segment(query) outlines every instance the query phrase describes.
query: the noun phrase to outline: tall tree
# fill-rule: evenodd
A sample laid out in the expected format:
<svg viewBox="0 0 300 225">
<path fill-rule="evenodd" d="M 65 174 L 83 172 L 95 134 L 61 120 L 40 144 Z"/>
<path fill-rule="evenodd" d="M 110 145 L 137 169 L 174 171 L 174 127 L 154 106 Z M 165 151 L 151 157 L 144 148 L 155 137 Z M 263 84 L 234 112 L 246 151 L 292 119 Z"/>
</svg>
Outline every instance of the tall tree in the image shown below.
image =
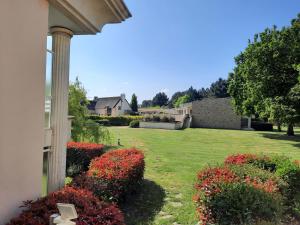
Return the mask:
<svg viewBox="0 0 300 225">
<path fill-rule="evenodd" d="M 213 96 L 217 98 L 222 98 L 229 97 L 228 90 L 228 84 L 227 80 L 220 78 L 217 81 L 212 83 L 210 87 L 210 94 Z"/>
<path fill-rule="evenodd" d="M 131 107 L 133 112 L 138 112 L 138 105 L 137 96 L 134 94 L 133 93 L 131 100 Z"/>
<path fill-rule="evenodd" d="M 257 113 L 262 117 L 268 118 L 278 123 L 283 123 L 288 125 L 288 135 L 294 135 L 293 127 L 299 120 L 299 105 L 296 100 L 298 95 L 298 83 L 299 85 L 298 77 L 299 75 L 295 65 L 300 64 L 300 14 L 298 18 L 293 20 L 290 27 L 285 27 L 279 30 L 274 26 L 272 29 L 267 29 L 263 32 L 255 35 L 254 39 L 242 53 L 235 58 L 236 66 L 234 70 L 234 74 L 230 74 L 229 89 L 230 94 L 233 98 L 233 102 L 237 111 L 247 115 Z"/>
<path fill-rule="evenodd" d="M 83 86 L 81 82 L 76 78 L 75 82 L 69 85 L 69 95 L 68 99 L 69 115 L 73 116 L 72 123 L 72 131 L 71 136 L 74 141 L 87 141 L 99 143 L 111 143 L 111 137 L 108 129 L 100 125 L 93 121 L 88 119 L 88 113 L 87 106 L 89 103 L 86 96 L 86 91 Z"/>
<path fill-rule="evenodd" d="M 155 95 L 152 101 L 154 107 L 155 106 L 166 106 L 168 104 L 168 100 L 169 100 L 167 96 L 164 92 L 159 92 L 159 93 Z"/>
</svg>

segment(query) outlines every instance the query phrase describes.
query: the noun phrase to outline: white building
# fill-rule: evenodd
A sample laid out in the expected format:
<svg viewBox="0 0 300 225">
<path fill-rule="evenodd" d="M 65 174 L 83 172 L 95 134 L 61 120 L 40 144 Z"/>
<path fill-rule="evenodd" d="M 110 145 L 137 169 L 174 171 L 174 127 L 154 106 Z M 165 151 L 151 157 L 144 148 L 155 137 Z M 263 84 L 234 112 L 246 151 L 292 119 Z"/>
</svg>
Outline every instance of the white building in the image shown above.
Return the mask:
<svg viewBox="0 0 300 225">
<path fill-rule="evenodd" d="M 0 0 L 0 24 L 1 28 L 0 41 L 0 102 L 1 106 L 0 117 L 0 224 L 5 224 L 9 219 L 20 211 L 19 207 L 23 201 L 40 197 L 42 190 L 42 179 L 43 157 L 49 159 L 44 161 L 44 167 L 49 169 L 46 183 L 49 191 L 54 191 L 64 186 L 68 120 L 67 122 L 70 49 L 72 35 L 86 35 L 99 33 L 105 24 L 112 23 L 120 23 L 131 16 L 123 0 Z M 50 56 L 52 55 L 52 76 L 50 122 L 45 124 L 45 89 L 46 57 L 47 53 L 46 44 L 48 34 L 52 36 L 52 47 Z M 17 105 L 11 99 L 18 99 Z"/>
</svg>

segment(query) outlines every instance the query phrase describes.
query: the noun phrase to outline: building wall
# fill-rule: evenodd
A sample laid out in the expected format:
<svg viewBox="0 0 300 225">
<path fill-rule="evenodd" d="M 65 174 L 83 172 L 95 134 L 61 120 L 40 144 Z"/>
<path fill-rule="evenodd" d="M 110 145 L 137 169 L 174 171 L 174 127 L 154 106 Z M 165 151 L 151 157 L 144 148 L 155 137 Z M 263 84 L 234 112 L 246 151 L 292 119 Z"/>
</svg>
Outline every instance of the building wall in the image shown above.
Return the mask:
<svg viewBox="0 0 300 225">
<path fill-rule="evenodd" d="M 131 107 L 130 106 L 126 100 L 121 100 L 123 101 L 119 101 L 117 105 L 112 109 L 112 116 L 120 116 L 125 114 L 129 111 L 131 111 Z"/>
<path fill-rule="evenodd" d="M 45 70 L 46 58 L 46 40 L 48 29 L 48 2 L 44 0 L 0 0 L 0 25 L 1 29 L 0 40 L 0 103 L 1 107 L 0 114 L 0 213 L 0 225 L 5 224 L 11 217 L 16 215 L 21 210 L 18 208 L 22 203 L 22 201 L 39 197 L 42 189 L 42 155 L 44 132 Z"/>
<path fill-rule="evenodd" d="M 214 99 L 212 98 L 208 98 L 200 101 L 196 101 L 192 103 L 192 127 L 220 128 L 227 129 L 241 129 L 241 116 L 237 115 L 234 111 L 232 106 L 230 98 L 218 98 Z"/>
</svg>

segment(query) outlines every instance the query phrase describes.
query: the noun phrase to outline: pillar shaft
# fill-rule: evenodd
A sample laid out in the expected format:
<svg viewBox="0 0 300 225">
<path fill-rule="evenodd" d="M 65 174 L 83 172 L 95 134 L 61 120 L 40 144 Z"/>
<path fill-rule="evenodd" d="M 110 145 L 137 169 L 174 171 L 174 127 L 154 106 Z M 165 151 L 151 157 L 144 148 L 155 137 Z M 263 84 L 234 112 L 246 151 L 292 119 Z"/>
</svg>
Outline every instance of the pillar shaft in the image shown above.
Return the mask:
<svg viewBox="0 0 300 225">
<path fill-rule="evenodd" d="M 53 27 L 50 31 L 52 35 L 52 50 L 54 53 L 52 61 L 52 86 L 51 93 L 52 97 L 51 110 L 51 123 L 52 135 L 51 152 L 49 153 L 48 188 L 48 192 L 56 191 L 64 186 L 66 163 L 66 147 L 68 131 L 68 99 L 69 77 L 70 49 L 70 45 L 72 34 L 70 30 L 58 27 Z"/>
</svg>

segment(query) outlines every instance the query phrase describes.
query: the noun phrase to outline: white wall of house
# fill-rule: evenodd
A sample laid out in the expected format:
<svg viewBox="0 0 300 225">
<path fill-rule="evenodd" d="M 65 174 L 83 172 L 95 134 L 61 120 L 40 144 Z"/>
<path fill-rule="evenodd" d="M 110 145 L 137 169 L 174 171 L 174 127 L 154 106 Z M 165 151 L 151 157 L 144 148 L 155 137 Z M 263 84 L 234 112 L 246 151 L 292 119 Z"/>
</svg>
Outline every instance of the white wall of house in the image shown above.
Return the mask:
<svg viewBox="0 0 300 225">
<path fill-rule="evenodd" d="M 122 100 L 118 102 L 118 103 L 114 108 L 112 111 L 112 116 L 120 116 L 125 114 L 126 112 L 131 111 L 131 108 L 128 102 L 124 99 L 122 99 Z"/>
<path fill-rule="evenodd" d="M 0 25 L 1 29 L 0 42 L 0 104 L 1 106 L 0 115 L 0 221 L 1 225 L 6 223 L 9 219 L 20 211 L 19 207 L 24 200 L 33 199 L 40 196 L 42 185 L 42 153 L 44 137 L 44 116 L 45 74 L 46 40 L 48 29 L 48 1 L 44 0 L 0 0 Z"/>
</svg>

